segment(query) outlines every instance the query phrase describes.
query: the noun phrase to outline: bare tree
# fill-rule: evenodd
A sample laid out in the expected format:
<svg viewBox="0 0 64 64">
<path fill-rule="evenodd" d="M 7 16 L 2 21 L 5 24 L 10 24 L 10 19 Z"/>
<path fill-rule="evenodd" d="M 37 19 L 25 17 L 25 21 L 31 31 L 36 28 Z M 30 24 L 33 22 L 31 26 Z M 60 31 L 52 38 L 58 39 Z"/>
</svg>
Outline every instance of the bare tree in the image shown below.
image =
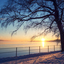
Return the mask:
<svg viewBox="0 0 64 64">
<path fill-rule="evenodd" d="M 47 33 L 52 31 L 53 33 L 54 31 L 54 35 L 59 36 L 60 34 L 61 42 L 61 48 L 62 50 L 60 51 L 64 51 L 64 0 L 8 0 L 6 4 L 4 6 L 0 11 L 0 18 L 2 21 L 1 20 L 1 25 L 2 27 L 6 27 L 11 24 L 14 24 L 12 25 L 16 24 L 17 25 L 17 29 L 15 31 L 14 30 L 12 34 L 18 30 L 24 23 L 26 26 L 25 28 L 27 29 L 28 28 L 36 28 L 34 27 L 39 28 L 45 28 L 44 32 L 42 32 L 36 36 L 31 37 L 34 38 L 38 36 L 43 34 L 43 33 L 47 34 Z M 15 23 L 16 21 L 17 23 L 18 24 Z"/>
</svg>

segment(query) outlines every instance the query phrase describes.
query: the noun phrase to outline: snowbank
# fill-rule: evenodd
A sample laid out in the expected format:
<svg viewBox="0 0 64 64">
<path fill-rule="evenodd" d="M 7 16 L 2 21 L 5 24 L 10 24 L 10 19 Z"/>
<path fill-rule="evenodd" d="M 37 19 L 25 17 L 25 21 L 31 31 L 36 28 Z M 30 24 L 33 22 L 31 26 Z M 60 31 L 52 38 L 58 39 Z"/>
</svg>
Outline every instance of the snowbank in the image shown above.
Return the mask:
<svg viewBox="0 0 64 64">
<path fill-rule="evenodd" d="M 64 52 L 53 52 L 55 53 L 51 52 L 53 53 L 40 54 L 39 55 L 37 54 L 35 55 L 34 53 L 33 57 L 31 56 L 32 57 L 27 57 L 23 59 L 18 59 L 10 61 L 4 62 L 5 63 L 0 63 L 1 64 L 64 64 Z"/>
</svg>

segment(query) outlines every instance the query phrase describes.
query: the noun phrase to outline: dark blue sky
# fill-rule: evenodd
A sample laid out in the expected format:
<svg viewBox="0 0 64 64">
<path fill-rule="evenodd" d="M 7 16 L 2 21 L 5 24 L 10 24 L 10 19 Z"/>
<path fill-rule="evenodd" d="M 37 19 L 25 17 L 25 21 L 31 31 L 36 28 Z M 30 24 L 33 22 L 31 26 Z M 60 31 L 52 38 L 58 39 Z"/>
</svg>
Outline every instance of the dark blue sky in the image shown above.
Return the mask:
<svg viewBox="0 0 64 64">
<path fill-rule="evenodd" d="M 2 5 L 8 0 L 0 0 L 0 7 L 1 9 Z"/>
</svg>

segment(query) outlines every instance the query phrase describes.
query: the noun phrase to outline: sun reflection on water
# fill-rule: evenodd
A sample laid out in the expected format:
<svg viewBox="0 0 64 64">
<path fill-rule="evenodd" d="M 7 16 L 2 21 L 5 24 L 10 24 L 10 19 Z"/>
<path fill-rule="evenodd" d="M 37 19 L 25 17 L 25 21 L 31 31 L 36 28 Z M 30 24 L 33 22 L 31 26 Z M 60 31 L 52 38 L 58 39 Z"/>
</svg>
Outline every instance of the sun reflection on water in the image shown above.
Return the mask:
<svg viewBox="0 0 64 64">
<path fill-rule="evenodd" d="M 44 37 L 43 39 L 42 37 L 42 45 L 44 48 L 45 41 Z"/>
<path fill-rule="evenodd" d="M 44 48 L 44 43 L 45 43 L 43 40 L 42 45 Z"/>
</svg>

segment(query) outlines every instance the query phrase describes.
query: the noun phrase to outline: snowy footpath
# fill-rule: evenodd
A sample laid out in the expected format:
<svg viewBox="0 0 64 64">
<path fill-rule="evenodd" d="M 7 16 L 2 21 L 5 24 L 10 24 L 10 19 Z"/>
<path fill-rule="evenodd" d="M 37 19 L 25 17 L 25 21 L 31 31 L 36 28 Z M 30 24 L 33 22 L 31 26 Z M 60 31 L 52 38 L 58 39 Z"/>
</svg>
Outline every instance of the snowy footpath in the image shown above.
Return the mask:
<svg viewBox="0 0 64 64">
<path fill-rule="evenodd" d="M 5 62 L 4 63 L 0 63 L 1 64 L 64 64 L 64 52 L 62 52 L 58 51 L 60 52 L 50 53 L 49 53 L 37 56 L 27 58 L 14 60 Z"/>
</svg>

